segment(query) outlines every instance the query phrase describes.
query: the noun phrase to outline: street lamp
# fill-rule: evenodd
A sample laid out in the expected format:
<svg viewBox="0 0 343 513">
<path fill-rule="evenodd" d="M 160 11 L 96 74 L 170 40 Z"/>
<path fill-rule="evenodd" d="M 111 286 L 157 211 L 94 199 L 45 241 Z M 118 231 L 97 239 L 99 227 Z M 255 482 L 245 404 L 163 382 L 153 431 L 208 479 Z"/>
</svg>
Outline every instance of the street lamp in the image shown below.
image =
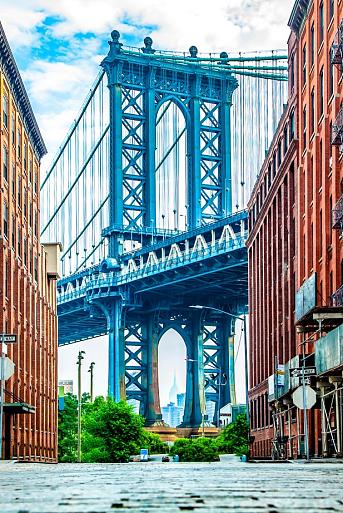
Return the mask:
<svg viewBox="0 0 343 513">
<path fill-rule="evenodd" d="M 93 369 L 95 364 L 95 362 L 91 362 L 88 372 L 90 373 L 90 398 L 91 404 L 93 401 L 93 383 L 94 373 Z"/>
<path fill-rule="evenodd" d="M 80 464 L 81 460 L 81 367 L 82 363 L 81 363 L 84 358 L 85 351 L 80 351 L 79 350 L 77 363 L 78 367 L 78 440 L 77 449 L 78 461 Z"/>
<path fill-rule="evenodd" d="M 244 346 L 245 368 L 245 393 L 246 415 L 249 427 L 250 425 L 249 403 L 248 394 L 249 389 L 248 380 L 248 356 L 247 347 L 246 324 L 246 319 L 245 315 L 241 317 L 226 311 L 219 308 L 207 306 L 197 305 L 190 305 L 190 309 L 191 308 L 202 310 L 206 310 L 206 309 L 218 312 L 225 315 L 232 317 L 243 322 L 244 338 Z"/>
</svg>

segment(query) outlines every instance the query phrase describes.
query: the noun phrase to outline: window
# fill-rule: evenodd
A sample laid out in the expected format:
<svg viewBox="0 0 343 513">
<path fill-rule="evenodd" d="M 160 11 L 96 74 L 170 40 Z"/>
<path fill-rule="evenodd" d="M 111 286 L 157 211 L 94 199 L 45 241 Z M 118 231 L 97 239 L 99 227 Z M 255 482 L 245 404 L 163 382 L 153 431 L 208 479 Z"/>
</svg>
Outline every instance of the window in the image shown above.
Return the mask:
<svg viewBox="0 0 343 513">
<path fill-rule="evenodd" d="M 4 151 L 3 156 L 3 176 L 7 183 L 8 181 L 8 150 L 5 145 L 3 148 Z"/>
<path fill-rule="evenodd" d="M 286 154 L 288 147 L 288 128 L 287 124 L 284 128 L 283 133 L 283 147 L 284 155 Z"/>
<path fill-rule="evenodd" d="M 303 85 L 306 84 L 306 76 L 307 72 L 306 65 L 306 50 L 307 52 L 306 43 L 303 48 Z"/>
<path fill-rule="evenodd" d="M 329 65 L 329 92 L 328 97 L 331 98 L 334 92 L 334 67 L 333 65 Z"/>
<path fill-rule="evenodd" d="M 334 0 L 330 0 L 329 3 L 329 17 L 330 21 L 331 21 L 334 15 Z"/>
<path fill-rule="evenodd" d="M 289 126 L 289 139 L 291 142 L 294 138 L 295 133 L 294 132 L 295 124 L 294 115 L 294 111 L 293 109 L 290 115 Z"/>
<path fill-rule="evenodd" d="M 20 175 L 18 178 L 18 205 L 21 209 L 21 185 L 22 183 Z"/>
<path fill-rule="evenodd" d="M 18 128 L 17 135 L 17 151 L 18 157 L 20 160 L 21 156 L 21 133 L 19 129 Z"/>
<path fill-rule="evenodd" d="M 275 177 L 276 173 L 276 167 L 277 169 L 276 162 L 276 152 L 274 152 L 273 157 L 273 177 Z"/>
<path fill-rule="evenodd" d="M 37 283 L 38 281 L 38 259 L 36 256 L 34 259 L 34 279 Z"/>
<path fill-rule="evenodd" d="M 34 211 L 34 234 L 37 238 L 38 236 L 38 216 L 36 211 Z"/>
<path fill-rule="evenodd" d="M 6 258 L 5 267 L 5 295 L 8 299 L 9 295 L 9 270 L 8 261 Z"/>
<path fill-rule="evenodd" d="M 293 90 L 294 86 L 294 56 L 292 56 L 290 62 L 290 82 L 291 90 Z"/>
<path fill-rule="evenodd" d="M 321 44 L 324 38 L 324 5 L 322 1 L 319 8 L 319 30 L 320 44 Z"/>
<path fill-rule="evenodd" d="M 23 164 L 25 172 L 27 171 L 27 145 L 25 141 L 24 143 L 24 149 L 23 160 Z"/>
<path fill-rule="evenodd" d="M 4 234 L 8 239 L 8 206 L 5 200 L 4 202 L 4 214 L 3 221 L 4 219 L 3 226 Z"/>
<path fill-rule="evenodd" d="M 27 267 L 27 240 L 25 236 L 24 235 L 23 244 L 23 254 L 24 256 L 23 260 L 24 262 L 24 266 Z"/>
<path fill-rule="evenodd" d="M 32 224 L 33 208 L 33 202 L 31 202 L 31 206 L 29 206 L 29 225 L 32 229 Z"/>
<path fill-rule="evenodd" d="M 16 216 L 12 215 L 12 247 L 15 248 L 15 225 L 16 227 L 15 222 L 15 217 Z"/>
<path fill-rule="evenodd" d="M 24 217 L 27 218 L 27 189 L 25 186 L 24 190 L 24 194 L 23 209 Z"/>
<path fill-rule="evenodd" d="M 324 111 L 324 67 L 322 66 L 320 73 L 319 81 L 320 85 L 320 104 L 319 109 L 320 117 L 323 115 Z"/>
<path fill-rule="evenodd" d="M 315 130 L 315 94 L 314 89 L 313 87 L 311 94 L 311 134 L 313 134 Z"/>
<path fill-rule="evenodd" d="M 21 229 L 22 228 L 18 227 L 18 241 L 17 239 L 18 247 L 18 256 L 21 257 Z"/>
<path fill-rule="evenodd" d="M 267 187 L 269 191 L 269 189 L 271 184 L 272 178 L 272 173 L 271 164 L 269 164 L 268 169 L 268 180 Z"/>
<path fill-rule="evenodd" d="M 313 155 L 310 160 L 310 166 L 308 178 L 308 184 L 309 200 L 312 201 L 313 199 Z"/>
<path fill-rule="evenodd" d="M 15 169 L 15 165 L 16 164 L 12 163 L 12 195 L 15 196 L 15 184 L 16 178 Z"/>
<path fill-rule="evenodd" d="M 306 105 L 303 110 L 303 149 L 304 151 L 306 147 L 307 137 L 306 131 L 307 127 L 307 118 Z"/>
<path fill-rule="evenodd" d="M 32 183 L 33 168 L 33 164 L 32 157 L 29 162 L 29 182 Z"/>
<path fill-rule="evenodd" d="M 11 118 L 11 123 L 12 145 L 15 146 L 15 116 L 13 112 Z"/>
<path fill-rule="evenodd" d="M 280 167 L 282 160 L 282 147 L 281 140 L 279 140 L 278 145 L 277 153 L 278 157 L 278 167 Z"/>
<path fill-rule="evenodd" d="M 34 175 L 34 191 L 37 195 L 38 185 L 38 178 L 37 169 L 35 166 Z"/>
<path fill-rule="evenodd" d="M 315 46 L 315 32 L 314 23 L 312 23 L 311 30 L 311 66 L 314 64 Z"/>
<path fill-rule="evenodd" d="M 332 121 L 330 121 L 329 128 L 329 139 L 330 137 L 329 142 L 330 142 L 332 138 Z M 330 158 L 332 157 L 333 153 L 333 147 L 332 147 L 333 145 L 329 143 L 329 154 Z"/>
<path fill-rule="evenodd" d="M 9 102 L 8 97 L 9 96 L 5 95 L 3 97 L 3 124 L 7 129 L 8 127 L 8 114 Z"/>
</svg>

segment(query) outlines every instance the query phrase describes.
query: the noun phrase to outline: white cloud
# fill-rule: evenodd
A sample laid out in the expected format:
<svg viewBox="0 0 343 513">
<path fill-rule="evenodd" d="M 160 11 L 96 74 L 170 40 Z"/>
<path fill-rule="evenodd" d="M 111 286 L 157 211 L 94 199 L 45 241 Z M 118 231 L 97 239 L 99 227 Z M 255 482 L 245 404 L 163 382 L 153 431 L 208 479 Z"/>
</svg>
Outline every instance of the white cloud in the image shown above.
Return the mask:
<svg viewBox="0 0 343 513">
<path fill-rule="evenodd" d="M 187 52 L 191 45 L 197 45 L 199 52 L 246 51 L 285 48 L 289 32 L 287 21 L 294 0 L 282 0 L 282 8 L 279 0 L 216 0 L 211 4 L 206 0 L 175 0 L 167 3 L 160 0 L 58 0 L 17 0 L 14 7 L 6 0 L 0 0 L 2 19 L 7 35 L 14 52 L 24 49 L 27 53 L 30 47 L 38 47 L 46 42 L 40 41 L 38 29 L 44 27 L 44 19 L 54 17 L 55 22 L 48 27 L 50 36 L 68 46 L 66 55 L 60 54 L 57 61 L 50 54 L 46 60 L 27 61 L 27 66 L 22 73 L 39 122 L 50 153 L 49 161 L 61 142 L 61 134 L 66 133 L 82 102 L 98 70 L 98 64 L 103 56 L 102 50 L 111 30 L 116 27 L 122 34 L 122 40 L 135 38 L 142 43 L 145 36 L 149 34 L 154 40 L 154 47 Z M 80 34 L 95 36 L 80 39 Z"/>
</svg>

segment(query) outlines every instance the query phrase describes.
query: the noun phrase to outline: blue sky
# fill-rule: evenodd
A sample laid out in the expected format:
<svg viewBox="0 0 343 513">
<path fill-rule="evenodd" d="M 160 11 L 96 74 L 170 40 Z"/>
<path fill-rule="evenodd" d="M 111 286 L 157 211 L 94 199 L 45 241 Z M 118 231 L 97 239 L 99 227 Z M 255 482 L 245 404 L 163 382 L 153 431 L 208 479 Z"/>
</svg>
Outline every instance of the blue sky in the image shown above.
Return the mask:
<svg viewBox="0 0 343 513">
<path fill-rule="evenodd" d="M 225 50 L 229 52 L 285 48 L 289 32 L 287 22 L 294 0 L 215 0 L 211 4 L 206 0 L 174 0 L 170 2 L 154 0 L 18 0 L 14 2 L 0 0 L 1 20 L 26 85 L 49 152 L 42 166 L 47 167 L 78 111 L 97 73 L 99 63 L 107 52 L 109 34 L 114 27 L 121 32 L 123 42 L 128 45 L 141 46 L 145 35 L 151 35 L 156 48 L 185 51 L 194 44 L 203 52 L 213 52 Z"/>
<path fill-rule="evenodd" d="M 160 0 L 14 0 L 0 0 L 1 20 L 28 92 L 49 153 L 43 160 L 42 169 L 47 169 L 78 111 L 98 71 L 100 62 L 107 52 L 109 33 L 115 28 L 121 32 L 123 44 L 142 47 L 144 37 L 150 35 L 153 39 L 155 48 L 183 51 L 187 51 L 191 45 L 196 45 L 200 52 L 231 52 L 279 49 L 286 48 L 289 31 L 287 23 L 294 0 L 181 0 L 166 1 Z M 107 351 L 106 340 L 101 339 L 67 347 L 60 351 L 60 377 L 66 379 L 72 378 L 76 381 L 76 356 L 79 349 L 86 349 L 84 372 L 85 390 L 88 385 L 88 364 L 95 360 L 95 393 L 106 393 Z M 162 368 L 162 402 L 168 401 L 168 392 L 176 370 L 180 387 L 184 387 L 183 351 L 175 337 L 169 338 L 170 354 L 178 354 L 178 359 Z M 244 381 L 241 356 L 237 358 L 238 385 L 243 393 L 237 392 L 240 399 L 244 397 Z"/>
</svg>

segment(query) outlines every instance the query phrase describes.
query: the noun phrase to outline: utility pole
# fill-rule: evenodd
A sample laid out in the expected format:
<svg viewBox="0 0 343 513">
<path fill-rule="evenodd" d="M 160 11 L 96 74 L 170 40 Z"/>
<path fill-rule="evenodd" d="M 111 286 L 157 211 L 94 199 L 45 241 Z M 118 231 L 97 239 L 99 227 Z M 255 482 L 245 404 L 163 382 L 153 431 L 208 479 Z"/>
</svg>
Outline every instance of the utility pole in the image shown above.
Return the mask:
<svg viewBox="0 0 343 513">
<path fill-rule="evenodd" d="M 84 358 L 85 351 L 79 351 L 78 355 L 78 359 L 77 363 L 78 367 L 78 434 L 77 455 L 77 460 L 80 464 L 81 462 L 81 400 L 82 396 L 81 389 L 81 369 L 82 363 L 81 363 Z"/>
<path fill-rule="evenodd" d="M 88 371 L 90 374 L 90 398 L 91 404 L 93 401 L 93 383 L 94 373 L 93 369 L 95 364 L 95 362 L 91 362 L 90 367 Z"/>
</svg>

